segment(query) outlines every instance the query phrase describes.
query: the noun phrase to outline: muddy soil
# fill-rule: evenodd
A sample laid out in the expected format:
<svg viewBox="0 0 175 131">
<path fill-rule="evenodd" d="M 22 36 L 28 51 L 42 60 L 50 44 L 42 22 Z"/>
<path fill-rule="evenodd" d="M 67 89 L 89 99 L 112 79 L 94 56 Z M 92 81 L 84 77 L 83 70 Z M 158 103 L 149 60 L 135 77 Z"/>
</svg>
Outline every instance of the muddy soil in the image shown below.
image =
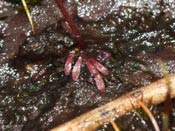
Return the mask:
<svg viewBox="0 0 175 131">
<path fill-rule="evenodd" d="M 103 77 L 106 87 L 105 92 L 101 93 L 97 88 L 93 77 L 89 72 L 83 62 L 80 78 L 74 82 L 70 76 L 65 76 L 64 71 L 64 65 L 67 57 L 72 50 L 77 47 L 77 43 L 72 35 L 65 26 L 65 20 L 55 3 L 54 0 L 39 0 L 39 2 L 33 4 L 29 4 L 32 16 L 36 26 L 36 34 L 31 33 L 31 27 L 19 0 L 14 1 L 6 0 L 0 0 L 0 130 L 27 131 L 31 131 L 48 130 L 73 118 L 83 113 L 107 103 L 124 94 L 141 86 L 147 85 L 163 77 L 163 73 L 161 68 L 161 64 L 165 65 L 168 73 L 175 73 L 175 4 L 174 0 L 164 1 L 149 0 L 133 2 L 114 0 L 91 0 L 87 1 L 79 0 L 74 1 L 65 0 L 64 3 L 68 11 L 80 30 L 86 44 L 87 48 L 84 52 L 88 57 L 94 57 L 109 69 L 110 73 L 107 77 Z M 121 130 L 140 131 L 150 131 L 154 130 L 150 121 L 140 109 L 127 114 L 116 120 Z M 150 107 L 160 127 L 162 127 L 161 113 L 163 109 L 163 104 Z M 175 131 L 175 101 L 172 100 L 173 105 L 170 115 L 170 129 Z M 98 131 L 112 130 L 111 126 L 105 126 Z M 112 55 L 108 59 L 104 59 L 104 51 Z"/>
</svg>

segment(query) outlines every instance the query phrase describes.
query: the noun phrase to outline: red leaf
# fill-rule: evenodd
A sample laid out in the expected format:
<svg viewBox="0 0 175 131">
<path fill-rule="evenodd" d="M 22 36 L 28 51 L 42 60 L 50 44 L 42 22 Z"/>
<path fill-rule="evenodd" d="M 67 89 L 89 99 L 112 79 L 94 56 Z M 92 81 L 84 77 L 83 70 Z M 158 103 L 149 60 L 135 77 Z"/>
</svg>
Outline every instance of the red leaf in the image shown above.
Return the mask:
<svg viewBox="0 0 175 131">
<path fill-rule="evenodd" d="M 72 71 L 72 78 L 75 82 L 79 77 L 82 63 L 82 57 L 80 57 L 82 56 L 78 57 L 78 59 L 75 64 Z"/>
<path fill-rule="evenodd" d="M 91 62 L 92 61 L 88 60 L 86 61 L 86 65 L 89 71 L 92 75 L 98 75 L 99 73 L 95 67 Z"/>
<path fill-rule="evenodd" d="M 65 63 L 65 65 L 64 69 L 65 75 L 69 75 L 72 67 L 72 63 L 74 56 L 74 54 L 70 54 L 67 59 Z"/>
<path fill-rule="evenodd" d="M 96 83 L 96 85 L 99 91 L 104 92 L 105 90 L 105 84 L 100 74 L 97 75 L 96 74 L 94 79 Z"/>
<path fill-rule="evenodd" d="M 91 61 L 98 71 L 102 73 L 103 75 L 107 76 L 109 73 L 108 69 L 96 60 L 93 58 L 88 59 Z"/>
</svg>

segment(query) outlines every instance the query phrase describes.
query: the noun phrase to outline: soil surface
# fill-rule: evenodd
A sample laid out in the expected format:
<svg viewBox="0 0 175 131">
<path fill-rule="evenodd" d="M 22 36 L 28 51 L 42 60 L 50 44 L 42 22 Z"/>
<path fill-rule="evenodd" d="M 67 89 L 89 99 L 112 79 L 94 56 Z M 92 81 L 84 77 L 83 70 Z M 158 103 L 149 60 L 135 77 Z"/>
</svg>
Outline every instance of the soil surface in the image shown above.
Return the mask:
<svg viewBox="0 0 175 131">
<path fill-rule="evenodd" d="M 69 53 L 77 47 L 77 44 L 66 23 L 54 0 L 40 0 L 37 2 L 29 5 L 36 27 L 36 35 L 32 33 L 30 24 L 23 8 L 19 0 L 11 2 L 10 0 L 0 0 L 0 130 L 5 131 L 31 131 L 48 130 L 73 118 L 83 113 L 107 103 L 120 96 L 141 86 L 147 85 L 165 76 L 161 69 L 162 63 L 170 73 L 175 73 L 175 2 L 172 0 L 167 1 L 147 0 L 133 2 L 126 0 L 64 0 L 64 4 L 69 13 L 80 30 L 87 47 L 84 53 L 89 57 L 94 57 L 100 62 L 107 67 L 110 73 L 107 77 L 103 77 L 105 82 L 106 88 L 104 93 L 100 93 L 95 84 L 94 78 L 89 72 L 83 62 L 80 78 L 74 82 L 70 76 L 65 76 L 64 71 L 64 65 Z M 140 109 L 127 114 L 116 120 L 121 130 L 132 131 L 150 131 L 154 130 L 150 121 Z M 151 106 L 150 108 L 154 115 L 160 127 L 162 127 L 162 120 L 161 113 L 163 109 L 163 105 Z M 175 101 L 172 100 L 173 105 L 170 115 L 170 129 L 175 131 Z M 98 131 L 112 130 L 111 126 L 105 126 Z M 109 58 L 105 59 L 105 52 L 111 54 Z"/>
</svg>

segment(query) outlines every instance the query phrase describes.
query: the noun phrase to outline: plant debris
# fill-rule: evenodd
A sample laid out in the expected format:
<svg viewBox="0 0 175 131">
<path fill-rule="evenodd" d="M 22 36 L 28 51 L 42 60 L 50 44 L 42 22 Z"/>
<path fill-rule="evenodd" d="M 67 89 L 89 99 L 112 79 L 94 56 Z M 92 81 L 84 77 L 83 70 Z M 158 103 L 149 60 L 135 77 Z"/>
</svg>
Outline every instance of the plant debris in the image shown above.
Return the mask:
<svg viewBox="0 0 175 131">
<path fill-rule="evenodd" d="M 70 77 L 65 75 L 65 70 L 69 73 L 69 68 L 64 68 L 66 60 L 70 53 L 77 48 L 77 42 L 65 18 L 57 6 L 54 0 L 42 0 L 35 4 L 30 4 L 30 10 L 35 27 L 36 34 L 32 35 L 31 26 L 24 10 L 19 10 L 20 4 L 18 4 L 20 0 L 16 0 L 13 2 L 9 0 L 1 0 L 0 3 L 0 130 L 36 131 L 41 130 L 48 130 L 94 108 L 99 107 L 115 99 L 128 92 L 136 89 L 142 86 L 148 85 L 164 76 L 159 61 L 160 59 L 166 67 L 169 74 L 175 73 L 175 3 L 172 1 L 164 0 L 163 3 L 156 0 L 136 1 L 136 2 L 124 0 L 120 1 L 112 0 L 90 0 L 86 1 L 80 0 L 73 1 L 65 0 L 63 2 L 65 8 L 76 25 L 77 25 L 80 32 L 86 45 L 85 55 L 96 60 L 108 70 L 104 72 L 108 76 L 102 77 L 105 84 L 105 91 L 101 94 L 96 87 L 96 81 L 101 80 L 89 72 L 85 62 L 81 62 L 81 74 L 74 73 L 75 82 Z M 140 130 L 145 131 L 154 129 L 149 121 L 135 111 L 117 119 L 117 123 L 122 130 Z M 160 127 L 162 125 L 161 112 L 164 105 L 159 105 L 150 107 Z M 175 103 L 172 99 L 172 106 L 169 117 L 172 123 L 169 123 L 170 130 L 174 130 L 175 115 Z M 97 66 L 91 59 L 90 63 Z M 73 60 L 72 67 L 76 64 Z M 134 95 L 139 95 L 139 91 Z M 120 122 L 125 120 L 125 123 Z"/>
</svg>

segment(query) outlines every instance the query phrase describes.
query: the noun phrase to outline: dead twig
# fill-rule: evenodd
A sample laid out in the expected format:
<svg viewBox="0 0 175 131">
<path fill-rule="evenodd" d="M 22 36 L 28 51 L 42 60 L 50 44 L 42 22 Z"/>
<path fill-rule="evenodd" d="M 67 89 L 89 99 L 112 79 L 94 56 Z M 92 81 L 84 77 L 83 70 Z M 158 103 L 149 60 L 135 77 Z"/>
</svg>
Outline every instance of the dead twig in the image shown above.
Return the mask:
<svg viewBox="0 0 175 131">
<path fill-rule="evenodd" d="M 88 112 L 76 118 L 57 127 L 51 130 L 52 131 L 93 131 L 95 130 L 106 122 L 110 122 L 111 121 L 115 118 L 119 117 L 135 109 L 141 107 L 138 105 L 138 101 L 142 101 L 145 105 L 150 104 L 158 104 L 163 102 L 167 99 L 166 98 L 168 92 L 168 88 L 170 88 L 171 88 L 170 97 L 173 98 L 175 97 L 175 75 L 170 75 L 169 78 L 171 85 L 170 87 L 167 86 L 167 81 L 165 78 L 157 81 L 147 86 L 142 87 L 118 98 L 115 100 L 105 105 Z"/>
</svg>

